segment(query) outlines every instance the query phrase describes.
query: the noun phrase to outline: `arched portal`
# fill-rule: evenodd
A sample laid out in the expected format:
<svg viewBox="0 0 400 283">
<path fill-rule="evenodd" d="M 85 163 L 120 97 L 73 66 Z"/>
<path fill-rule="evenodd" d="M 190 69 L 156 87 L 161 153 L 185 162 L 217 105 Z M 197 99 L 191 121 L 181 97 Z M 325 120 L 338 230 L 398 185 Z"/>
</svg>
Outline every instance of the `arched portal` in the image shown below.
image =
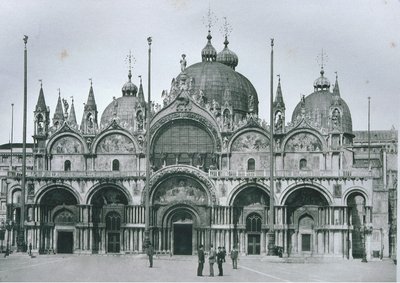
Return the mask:
<svg viewBox="0 0 400 283">
<path fill-rule="evenodd" d="M 288 249 L 288 254 L 299 254 L 304 256 L 312 254 L 317 251 L 318 246 L 322 254 L 324 251 L 324 244 L 320 243 L 320 245 L 317 244 L 318 232 L 322 243 L 324 232 L 316 231 L 314 221 L 319 218 L 321 211 L 325 211 L 329 206 L 329 202 L 321 192 L 313 188 L 304 186 L 295 190 L 286 198 L 285 204 L 287 213 L 286 217 L 289 228 L 287 235 Z"/>
<path fill-rule="evenodd" d="M 73 253 L 75 247 L 74 237 L 76 230 L 75 226 L 78 220 L 77 218 L 78 212 L 77 207 L 78 201 L 75 195 L 69 190 L 64 187 L 54 187 L 45 192 L 38 200 L 40 205 L 40 218 L 43 224 L 47 223 L 51 225 L 43 225 L 40 235 L 39 252 L 48 252 L 53 251 L 59 253 Z"/>
<path fill-rule="evenodd" d="M 93 224 L 92 235 L 93 240 L 92 243 L 92 253 L 99 253 L 99 250 L 110 253 L 119 253 L 121 249 L 122 231 L 121 226 L 124 222 L 124 208 L 128 203 L 127 197 L 120 188 L 113 186 L 103 186 L 94 192 L 93 196 L 89 199 L 92 206 L 92 212 L 91 219 Z"/>
<path fill-rule="evenodd" d="M 351 243 L 352 253 L 353 258 L 362 258 L 364 253 L 365 249 L 364 245 L 365 237 L 363 229 L 364 225 L 366 222 L 366 213 L 365 204 L 366 204 L 364 196 L 361 193 L 355 192 L 349 195 L 347 199 L 347 205 L 350 210 L 350 216 L 353 227 L 352 236 L 351 234 L 352 239 Z"/>
<path fill-rule="evenodd" d="M 173 253 L 176 255 L 191 255 L 193 250 L 193 217 L 191 213 L 184 209 L 176 211 L 172 217 L 171 221 L 173 229 L 174 241 Z"/>
<path fill-rule="evenodd" d="M 241 189 L 233 199 L 233 244 L 238 246 L 240 251 L 249 254 L 258 254 L 265 253 L 266 249 L 266 245 L 267 219 L 270 197 L 264 189 L 255 185 L 251 185 L 242 189 Z"/>
</svg>

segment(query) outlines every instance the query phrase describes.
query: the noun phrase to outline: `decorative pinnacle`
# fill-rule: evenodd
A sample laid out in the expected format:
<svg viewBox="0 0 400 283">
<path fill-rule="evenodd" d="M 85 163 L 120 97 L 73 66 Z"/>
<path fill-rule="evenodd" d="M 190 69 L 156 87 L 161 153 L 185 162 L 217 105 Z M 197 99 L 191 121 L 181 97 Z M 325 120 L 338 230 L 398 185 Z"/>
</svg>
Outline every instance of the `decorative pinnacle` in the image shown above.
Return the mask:
<svg viewBox="0 0 400 283">
<path fill-rule="evenodd" d="M 26 45 L 28 40 L 28 36 L 26 35 L 24 35 L 23 40 L 26 48 Z"/>
<path fill-rule="evenodd" d="M 210 4 L 209 7 L 208 12 L 206 17 L 203 16 L 203 23 L 209 31 L 210 33 L 211 27 L 213 27 L 218 20 L 218 19 L 215 15 L 211 10 Z"/>
<path fill-rule="evenodd" d="M 60 89 L 59 87 L 58 89 L 57 89 L 59 93 L 59 98 L 61 94 Z"/>
<path fill-rule="evenodd" d="M 73 96 L 70 96 L 70 97 L 72 100 L 72 105 L 74 103 L 74 99 Z"/>
<path fill-rule="evenodd" d="M 147 39 L 149 47 L 152 43 L 152 37 L 148 37 Z"/>
<path fill-rule="evenodd" d="M 42 79 L 37 80 L 40 82 L 40 86 L 42 89 Z"/>
<path fill-rule="evenodd" d="M 279 83 L 281 79 L 280 75 L 281 76 L 282 75 L 278 74 L 277 75 Z"/>
<path fill-rule="evenodd" d="M 138 75 L 138 76 L 140 80 L 140 84 L 142 84 L 142 75 Z"/>
<path fill-rule="evenodd" d="M 320 65 L 321 66 L 321 70 L 325 69 L 324 68 L 325 65 L 326 67 L 326 63 L 328 60 L 328 56 L 325 52 L 324 54 L 324 50 L 322 48 L 321 54 L 317 56 L 317 61 Z"/>
<path fill-rule="evenodd" d="M 274 38 L 269 39 L 271 40 L 271 47 L 275 46 L 274 45 Z"/>
<path fill-rule="evenodd" d="M 131 80 L 132 75 L 131 74 L 132 67 L 132 63 L 135 64 L 136 60 L 132 55 L 131 52 L 131 50 L 129 50 L 129 55 L 126 56 L 125 62 L 128 63 L 129 72 L 128 75 L 129 80 Z"/>
<path fill-rule="evenodd" d="M 225 38 L 225 41 L 227 41 L 227 39 L 231 33 L 232 31 L 233 30 L 231 25 L 227 22 L 227 18 L 225 17 L 223 17 L 224 21 L 224 24 L 221 26 L 220 31 Z"/>
<path fill-rule="evenodd" d="M 92 78 L 89 78 L 90 84 L 92 87 Z"/>
<path fill-rule="evenodd" d="M 334 72 L 336 76 L 336 81 L 338 78 L 338 72 L 336 71 Z"/>
</svg>

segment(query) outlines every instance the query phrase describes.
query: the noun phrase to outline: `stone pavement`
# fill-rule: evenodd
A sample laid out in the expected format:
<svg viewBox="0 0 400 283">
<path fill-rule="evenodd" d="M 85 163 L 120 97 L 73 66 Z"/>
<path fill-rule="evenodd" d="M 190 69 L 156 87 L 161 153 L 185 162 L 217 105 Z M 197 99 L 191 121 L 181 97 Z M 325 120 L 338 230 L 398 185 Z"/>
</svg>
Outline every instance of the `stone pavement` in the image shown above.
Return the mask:
<svg viewBox="0 0 400 283">
<path fill-rule="evenodd" d="M 343 260 L 332 262 L 308 263 L 284 263 L 266 258 L 254 257 L 249 256 L 240 258 L 237 270 L 233 270 L 230 260 L 224 264 L 224 277 L 209 277 L 209 268 L 207 262 L 204 268 L 203 277 L 196 277 L 197 261 L 196 256 L 162 256 L 154 258 L 154 268 L 148 268 L 148 260 L 142 255 L 59 255 L 42 255 L 31 258 L 27 256 L 17 256 L 13 255 L 7 258 L 0 257 L 0 281 L 45 281 L 50 282 L 73 281 L 115 281 L 170 282 L 174 281 L 187 282 L 232 282 L 236 281 L 243 282 L 249 281 L 256 282 L 342 282 L 394 282 L 396 278 L 396 265 L 389 260 L 362 263 L 358 260 Z M 213 272 L 218 275 L 218 269 L 215 263 Z"/>
</svg>

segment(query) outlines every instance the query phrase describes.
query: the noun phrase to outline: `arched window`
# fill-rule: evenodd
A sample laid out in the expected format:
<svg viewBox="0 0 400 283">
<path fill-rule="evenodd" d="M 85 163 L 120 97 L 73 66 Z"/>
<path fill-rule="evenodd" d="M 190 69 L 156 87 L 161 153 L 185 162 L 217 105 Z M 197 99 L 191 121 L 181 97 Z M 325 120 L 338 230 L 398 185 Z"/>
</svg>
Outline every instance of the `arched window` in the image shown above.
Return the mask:
<svg viewBox="0 0 400 283">
<path fill-rule="evenodd" d="M 306 170 L 307 168 L 307 160 L 303 158 L 303 159 L 300 160 L 299 167 L 300 170 Z"/>
<path fill-rule="evenodd" d="M 247 163 L 247 170 L 250 171 L 254 171 L 255 169 L 255 160 L 252 158 L 250 158 Z"/>
<path fill-rule="evenodd" d="M 115 159 L 114 161 L 113 159 L 112 166 L 112 171 L 119 171 L 120 165 L 119 160 Z"/>
<path fill-rule="evenodd" d="M 120 229 L 121 222 L 121 218 L 119 214 L 116 212 L 109 212 L 111 213 L 107 214 L 106 221 L 106 229 L 109 231 L 119 231 Z"/>
<path fill-rule="evenodd" d="M 17 191 L 15 191 L 12 196 L 12 203 L 15 204 L 19 204 L 21 201 L 21 191 L 19 190 Z"/>
<path fill-rule="evenodd" d="M 246 231 L 249 232 L 261 232 L 261 224 L 262 220 L 260 216 L 258 214 L 254 213 L 253 213 L 249 215 L 246 220 Z"/>
<path fill-rule="evenodd" d="M 71 161 L 70 160 L 66 160 L 64 163 L 64 171 L 71 171 Z"/>
</svg>

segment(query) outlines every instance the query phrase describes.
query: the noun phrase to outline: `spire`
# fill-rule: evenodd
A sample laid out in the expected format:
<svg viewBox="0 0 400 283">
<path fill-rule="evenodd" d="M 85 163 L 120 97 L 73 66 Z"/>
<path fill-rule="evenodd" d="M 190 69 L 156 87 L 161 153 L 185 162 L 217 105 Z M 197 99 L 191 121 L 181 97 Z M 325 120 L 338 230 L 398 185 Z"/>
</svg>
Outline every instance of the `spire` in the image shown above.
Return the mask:
<svg viewBox="0 0 400 283">
<path fill-rule="evenodd" d="M 88 97 L 87 102 L 84 106 L 84 110 L 80 127 L 81 132 L 84 134 L 94 134 L 97 129 L 97 106 L 95 100 L 92 83 L 92 79 L 88 79 L 90 80 L 90 88 Z"/>
<path fill-rule="evenodd" d="M 285 104 L 283 100 L 283 97 L 281 87 L 281 79 L 279 73 L 278 76 L 278 84 L 276 93 L 275 100 L 273 104 L 274 108 L 278 108 L 277 107 L 281 108 L 285 108 Z"/>
<path fill-rule="evenodd" d="M 72 102 L 70 112 L 68 118 L 68 124 L 71 126 L 77 126 L 77 122 L 76 117 L 74 106 L 74 100 L 72 96 L 71 99 L 72 97 Z"/>
<path fill-rule="evenodd" d="M 143 76 L 139 75 L 140 83 L 138 95 L 139 102 L 140 104 L 144 104 L 145 102 L 144 94 L 143 90 L 142 81 L 142 77 Z"/>
<path fill-rule="evenodd" d="M 92 85 L 92 79 L 88 79 L 90 80 L 90 88 L 88 97 L 87 102 L 85 105 L 84 109 L 85 111 L 90 110 L 98 111 L 97 110 L 97 108 L 95 100 L 94 93 Z"/>
<path fill-rule="evenodd" d="M 57 121 L 58 122 L 61 124 L 64 120 L 64 116 L 62 104 L 61 97 L 60 89 L 58 89 L 59 93 L 59 95 L 58 99 L 57 104 L 53 118 L 53 124 L 55 125 Z"/>
<path fill-rule="evenodd" d="M 43 91 L 42 84 L 42 80 L 38 80 L 40 81 L 40 90 L 38 99 L 35 110 L 38 111 L 46 111 L 47 109 L 47 108 Z"/>
<path fill-rule="evenodd" d="M 335 72 L 336 76 L 336 79 L 335 84 L 333 90 L 333 95 L 335 96 L 339 96 L 340 98 L 340 93 L 338 81 L 338 76 L 337 72 Z"/>
</svg>

